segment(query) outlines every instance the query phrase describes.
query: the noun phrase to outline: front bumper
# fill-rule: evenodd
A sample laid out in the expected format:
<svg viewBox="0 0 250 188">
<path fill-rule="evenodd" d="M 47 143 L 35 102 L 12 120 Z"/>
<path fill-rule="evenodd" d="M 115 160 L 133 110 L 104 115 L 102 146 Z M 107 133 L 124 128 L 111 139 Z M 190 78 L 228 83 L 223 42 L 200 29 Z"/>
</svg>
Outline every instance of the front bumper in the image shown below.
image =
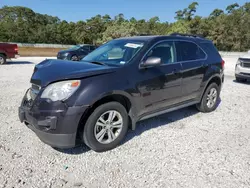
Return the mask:
<svg viewBox="0 0 250 188">
<path fill-rule="evenodd" d="M 16 54 L 14 58 L 19 58 L 21 56 L 18 54 Z"/>
<path fill-rule="evenodd" d="M 250 79 L 250 68 L 246 68 L 241 66 L 242 65 L 236 65 L 235 70 L 235 76 L 239 78 L 248 79 Z"/>
<path fill-rule="evenodd" d="M 30 128 L 38 136 L 40 140 L 49 145 L 56 148 L 71 148 L 77 145 L 77 131 L 79 123 L 83 113 L 87 108 L 87 106 L 67 107 L 66 103 L 60 102 L 54 102 L 46 100 L 43 100 L 38 97 L 31 104 L 27 105 L 27 92 L 25 95 L 21 105 L 19 108 L 19 117 L 20 121 L 25 123 L 29 129 Z"/>
</svg>

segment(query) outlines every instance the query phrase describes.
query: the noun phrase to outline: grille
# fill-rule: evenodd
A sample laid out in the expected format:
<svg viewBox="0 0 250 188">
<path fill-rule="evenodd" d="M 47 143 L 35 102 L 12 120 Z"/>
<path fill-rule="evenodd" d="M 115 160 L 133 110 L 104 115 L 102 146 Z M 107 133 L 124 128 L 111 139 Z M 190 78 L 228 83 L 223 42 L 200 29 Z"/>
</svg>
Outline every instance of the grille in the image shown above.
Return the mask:
<svg viewBox="0 0 250 188">
<path fill-rule="evenodd" d="M 240 73 L 243 75 L 250 76 L 250 73 Z"/>
<path fill-rule="evenodd" d="M 250 63 L 242 63 L 242 66 L 246 68 L 250 68 Z"/>
<path fill-rule="evenodd" d="M 239 58 L 240 63 L 241 61 L 241 66 L 246 68 L 250 68 L 250 59 L 246 58 Z"/>
<path fill-rule="evenodd" d="M 23 106 L 29 108 L 31 108 L 33 104 L 33 100 L 32 99 L 28 100 L 26 98 L 23 102 Z"/>
</svg>

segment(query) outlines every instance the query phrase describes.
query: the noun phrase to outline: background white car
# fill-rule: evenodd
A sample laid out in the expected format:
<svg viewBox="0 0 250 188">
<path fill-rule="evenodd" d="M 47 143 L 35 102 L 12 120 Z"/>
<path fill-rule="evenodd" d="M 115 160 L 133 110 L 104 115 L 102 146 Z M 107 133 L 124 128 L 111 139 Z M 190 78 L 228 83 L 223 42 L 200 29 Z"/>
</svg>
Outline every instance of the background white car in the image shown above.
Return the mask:
<svg viewBox="0 0 250 188">
<path fill-rule="evenodd" d="M 235 71 L 235 73 L 236 81 L 241 82 L 246 82 L 249 78 L 250 80 L 250 51 L 247 52 L 249 53 L 239 58 L 236 64 Z"/>
</svg>

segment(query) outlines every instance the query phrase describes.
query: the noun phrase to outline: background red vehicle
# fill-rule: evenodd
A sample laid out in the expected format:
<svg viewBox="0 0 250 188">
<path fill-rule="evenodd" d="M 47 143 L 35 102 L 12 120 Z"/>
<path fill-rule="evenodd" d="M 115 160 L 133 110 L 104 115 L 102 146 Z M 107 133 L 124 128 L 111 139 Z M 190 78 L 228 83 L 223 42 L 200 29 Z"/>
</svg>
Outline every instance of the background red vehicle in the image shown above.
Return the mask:
<svg viewBox="0 0 250 188">
<path fill-rule="evenodd" d="M 17 44 L 16 44 L 0 43 L 0 65 L 4 64 L 6 63 L 6 59 L 15 58 L 18 56 L 18 48 Z"/>
</svg>

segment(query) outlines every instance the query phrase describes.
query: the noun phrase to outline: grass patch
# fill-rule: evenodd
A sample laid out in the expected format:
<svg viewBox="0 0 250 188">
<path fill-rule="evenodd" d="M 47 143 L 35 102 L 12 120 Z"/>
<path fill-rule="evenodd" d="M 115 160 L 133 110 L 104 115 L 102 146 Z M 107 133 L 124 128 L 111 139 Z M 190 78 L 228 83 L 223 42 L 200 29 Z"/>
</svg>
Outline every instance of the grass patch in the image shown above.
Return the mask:
<svg viewBox="0 0 250 188">
<path fill-rule="evenodd" d="M 23 57 L 30 57 L 34 56 L 43 57 L 53 57 L 57 56 L 58 51 L 66 49 L 64 48 L 45 48 L 29 47 L 19 47 L 19 50 L 18 51 L 20 56 Z"/>
</svg>

